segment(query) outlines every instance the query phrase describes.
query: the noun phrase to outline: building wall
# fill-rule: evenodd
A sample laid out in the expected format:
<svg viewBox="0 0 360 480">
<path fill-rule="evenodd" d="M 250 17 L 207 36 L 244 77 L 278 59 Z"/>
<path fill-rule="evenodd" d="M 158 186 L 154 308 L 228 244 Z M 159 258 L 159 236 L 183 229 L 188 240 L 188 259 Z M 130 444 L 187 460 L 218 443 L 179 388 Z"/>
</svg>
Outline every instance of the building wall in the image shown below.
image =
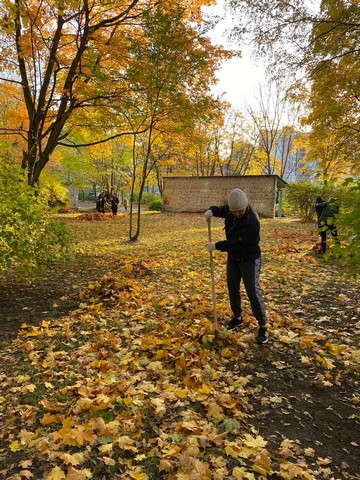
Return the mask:
<svg viewBox="0 0 360 480">
<path fill-rule="evenodd" d="M 246 193 L 249 203 L 260 216 L 270 218 L 274 218 L 276 193 L 277 187 L 278 177 L 273 175 L 254 176 L 232 176 L 224 177 L 220 176 L 202 177 L 164 177 L 163 202 L 165 211 L 174 212 L 203 212 L 210 206 L 224 204 L 227 200 L 228 193 L 234 188 L 240 188 Z"/>
</svg>

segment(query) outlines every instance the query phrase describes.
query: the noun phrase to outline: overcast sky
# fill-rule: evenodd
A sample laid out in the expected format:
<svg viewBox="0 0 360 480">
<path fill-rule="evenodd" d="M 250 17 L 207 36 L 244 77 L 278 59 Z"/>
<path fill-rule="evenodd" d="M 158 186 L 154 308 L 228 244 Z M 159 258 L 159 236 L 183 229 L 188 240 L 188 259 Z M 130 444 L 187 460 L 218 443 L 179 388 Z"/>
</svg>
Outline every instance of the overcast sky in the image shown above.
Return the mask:
<svg viewBox="0 0 360 480">
<path fill-rule="evenodd" d="M 255 103 L 255 99 L 259 90 L 258 86 L 263 78 L 263 67 L 255 62 L 251 57 L 251 52 L 249 48 L 243 47 L 240 49 L 242 53 L 242 58 L 234 58 L 223 62 L 223 66 L 217 74 L 219 81 L 218 85 L 213 89 L 215 93 L 226 92 L 224 98 L 234 106 L 240 108 L 246 105 Z M 218 44 L 232 48 L 237 48 L 236 46 L 230 45 L 225 36 L 225 30 L 231 25 L 231 18 L 227 17 L 217 25 L 215 29 L 209 33 L 211 39 L 213 44 Z M 226 15 L 222 0 L 218 0 L 217 6 L 213 6 L 204 8 L 205 12 L 214 13 L 220 16 Z"/>
</svg>

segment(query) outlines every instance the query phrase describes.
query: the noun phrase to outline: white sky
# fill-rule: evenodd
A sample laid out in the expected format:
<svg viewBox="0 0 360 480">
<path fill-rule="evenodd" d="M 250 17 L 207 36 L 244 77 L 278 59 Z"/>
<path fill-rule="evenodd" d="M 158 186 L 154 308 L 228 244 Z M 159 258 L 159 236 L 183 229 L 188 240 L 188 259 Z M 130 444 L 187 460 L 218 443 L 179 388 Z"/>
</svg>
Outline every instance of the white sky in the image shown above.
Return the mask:
<svg viewBox="0 0 360 480">
<path fill-rule="evenodd" d="M 259 84 L 262 80 L 264 76 L 263 68 L 260 64 L 256 64 L 255 60 L 251 58 L 251 50 L 241 45 L 241 58 L 234 58 L 223 62 L 222 68 L 216 75 L 219 80 L 217 86 L 213 88 L 214 93 L 219 93 L 226 92 L 223 98 L 237 108 L 242 108 L 247 105 L 255 103 L 255 99 L 259 90 Z M 230 45 L 225 36 L 225 29 L 230 27 L 231 19 L 229 15 L 217 25 L 215 29 L 208 33 L 213 44 L 219 44 L 234 49 L 239 47 L 235 45 Z M 221 16 L 225 14 L 222 0 L 217 0 L 217 6 L 205 7 L 204 12 L 213 13 Z"/>
</svg>

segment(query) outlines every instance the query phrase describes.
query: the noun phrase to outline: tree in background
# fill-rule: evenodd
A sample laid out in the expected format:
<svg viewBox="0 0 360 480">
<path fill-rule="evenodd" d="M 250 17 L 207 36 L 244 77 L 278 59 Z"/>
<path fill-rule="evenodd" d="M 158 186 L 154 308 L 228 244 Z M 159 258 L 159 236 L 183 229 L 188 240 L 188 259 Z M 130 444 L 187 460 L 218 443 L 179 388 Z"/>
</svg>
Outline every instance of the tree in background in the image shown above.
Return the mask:
<svg viewBox="0 0 360 480">
<path fill-rule="evenodd" d="M 269 69 L 273 77 L 285 78 L 291 82 L 293 97 L 308 105 L 308 113 L 304 119 L 304 124 L 311 126 L 311 136 L 309 140 L 309 161 L 319 160 L 320 174 L 328 177 L 333 164 L 334 172 L 344 161 L 356 175 L 359 168 L 359 127 L 360 81 L 358 72 L 360 67 L 360 21 L 360 3 L 356 0 L 324 0 L 319 3 L 304 2 L 300 0 L 290 0 L 289 2 L 260 0 L 256 2 L 249 0 L 227 0 L 236 15 L 236 25 L 231 36 L 239 42 L 250 41 L 257 46 L 257 52 L 265 56 L 268 61 Z M 333 152 L 325 152 L 328 145 Z M 331 158 L 336 156 L 339 161 Z"/>
<path fill-rule="evenodd" d="M 254 158 L 256 139 L 251 133 L 255 133 L 249 128 L 249 124 L 242 113 L 239 111 L 231 109 L 225 117 L 224 133 L 223 148 L 225 153 L 225 157 L 221 166 L 220 169 L 223 175 L 244 175 L 250 172 Z"/>
<path fill-rule="evenodd" d="M 285 179 L 292 173 L 294 166 L 292 166 L 293 142 L 297 135 L 298 107 L 290 103 L 286 87 L 278 82 L 273 82 L 269 81 L 267 84 L 259 85 L 259 93 L 256 106 L 247 108 L 250 119 L 253 132 L 253 136 L 257 145 L 257 156 L 264 161 L 262 173 L 269 174 L 276 174 Z"/>
<path fill-rule="evenodd" d="M 202 22 L 197 9 L 195 16 L 182 4 L 171 5 L 160 1 L 155 10 L 144 14 L 144 20 L 136 35 L 130 39 L 129 52 L 132 60 L 125 74 L 128 84 L 132 86 L 133 92 L 128 118 L 130 123 L 140 125 L 144 131 L 133 133 L 133 158 L 131 198 L 132 200 L 137 186 L 138 207 L 136 228 L 133 232 L 132 212 L 132 203 L 130 207 L 130 240 L 137 240 L 140 232 L 140 204 L 145 185 L 149 175 L 154 169 L 159 157 L 154 150 L 156 145 L 166 145 L 166 140 L 172 133 L 176 134 L 179 125 L 184 125 L 184 118 L 188 120 L 195 116 L 211 102 L 208 92 L 211 83 L 215 82 L 214 74 L 221 59 L 229 54 L 224 50 L 213 46 L 196 22 Z M 160 153 L 160 158 L 167 152 Z"/>
<path fill-rule="evenodd" d="M 118 97 L 129 93 L 125 84 L 122 89 L 114 85 L 129 61 L 124 33 L 130 31 L 140 22 L 144 12 L 156 4 L 137 0 L 127 2 L 117 1 L 107 2 L 82 0 L 77 2 L 40 2 L 35 9 L 32 1 L 0 2 L 1 80 L 17 86 L 18 95 L 22 95 L 26 110 L 26 114 L 22 121 L 14 127 L 1 127 L 1 133 L 23 138 L 25 143 L 22 159 L 22 168 L 27 171 L 29 185 L 34 185 L 38 183 L 42 171 L 49 161 L 52 153 L 59 144 L 67 144 L 66 140 L 69 136 L 68 121 L 76 111 L 89 109 L 110 109 Z M 111 136 L 116 137 L 120 132 L 113 132 Z"/>
<path fill-rule="evenodd" d="M 341 173 L 346 176 L 352 173 L 360 174 L 360 124 L 359 119 L 360 99 L 360 5 L 358 1 L 322 0 L 319 15 L 324 21 L 314 23 L 312 27 L 311 40 L 311 56 L 312 60 L 307 69 L 311 84 L 309 100 L 309 113 L 305 120 L 312 128 L 310 136 L 310 153 L 312 158 L 319 158 L 320 173 L 325 177 Z"/>
</svg>

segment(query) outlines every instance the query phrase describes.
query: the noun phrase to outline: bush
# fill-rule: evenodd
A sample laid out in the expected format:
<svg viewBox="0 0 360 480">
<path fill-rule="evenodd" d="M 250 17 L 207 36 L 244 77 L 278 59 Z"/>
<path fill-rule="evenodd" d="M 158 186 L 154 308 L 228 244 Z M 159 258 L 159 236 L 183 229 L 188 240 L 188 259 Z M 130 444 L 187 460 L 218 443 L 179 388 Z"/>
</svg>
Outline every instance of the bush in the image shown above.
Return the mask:
<svg viewBox="0 0 360 480">
<path fill-rule="evenodd" d="M 161 211 L 163 207 L 163 203 L 161 198 L 157 198 L 157 199 L 152 200 L 148 205 L 149 210 L 154 211 Z"/>
<path fill-rule="evenodd" d="M 331 197 L 337 198 L 341 205 L 343 194 L 344 196 L 343 188 L 330 183 L 325 184 L 305 182 L 300 182 L 298 183 L 291 184 L 286 188 L 285 201 L 285 206 L 288 207 L 293 214 L 300 216 L 301 219 L 308 221 L 313 220 L 315 215 L 315 205 L 317 196 L 321 196 L 325 201 Z"/>
<path fill-rule="evenodd" d="M 289 185 L 286 190 L 286 199 L 293 212 L 299 215 L 302 219 L 309 220 L 314 217 L 314 208 L 317 195 L 327 200 L 331 197 L 337 198 L 340 207 L 339 213 L 336 217 L 336 222 L 339 232 L 340 244 L 335 244 L 326 254 L 326 258 L 331 259 L 342 267 L 342 273 L 355 278 L 359 276 L 360 266 L 360 180 L 349 178 L 340 186 L 336 186 L 330 182 L 325 185 L 319 184 L 311 184 L 307 182 L 303 182 Z"/>
<path fill-rule="evenodd" d="M 360 179 L 353 179 L 351 178 L 346 180 L 341 190 L 340 201 L 340 208 L 339 215 L 337 219 L 337 223 L 339 230 L 341 245 L 335 245 L 328 255 L 334 254 L 337 262 L 343 267 L 343 272 L 350 277 L 357 278 L 360 274 Z"/>
<path fill-rule="evenodd" d="M 145 192 L 144 192 L 142 196 L 142 203 L 148 205 L 155 200 L 160 198 L 159 195 L 151 193 Z"/>
<path fill-rule="evenodd" d="M 67 189 L 61 182 L 59 176 L 55 173 L 49 173 L 46 169 L 41 176 L 41 183 L 39 191 L 39 195 L 43 201 L 45 203 L 52 209 L 64 208 L 68 208 L 70 205 L 70 200 L 69 193 Z"/>
<path fill-rule="evenodd" d="M 2 198 L 2 207 L 0 211 L 0 273 L 6 273 L 11 270 L 16 272 L 18 276 L 29 279 L 33 278 L 48 267 L 54 259 L 62 258 L 68 251 L 70 243 L 70 238 L 63 223 L 50 219 L 46 214 L 48 208 L 44 200 L 39 197 L 36 189 L 27 185 L 23 171 L 19 166 L 13 164 L 8 156 L 0 155 L 0 189 L 3 193 Z"/>
<path fill-rule="evenodd" d="M 286 188 L 286 203 L 290 206 L 291 212 L 301 217 L 301 219 L 309 221 L 313 219 L 315 212 L 314 208 L 315 206 L 317 196 L 322 195 L 322 186 L 314 184 L 307 182 L 301 182 L 297 183 L 291 184 Z"/>
</svg>

